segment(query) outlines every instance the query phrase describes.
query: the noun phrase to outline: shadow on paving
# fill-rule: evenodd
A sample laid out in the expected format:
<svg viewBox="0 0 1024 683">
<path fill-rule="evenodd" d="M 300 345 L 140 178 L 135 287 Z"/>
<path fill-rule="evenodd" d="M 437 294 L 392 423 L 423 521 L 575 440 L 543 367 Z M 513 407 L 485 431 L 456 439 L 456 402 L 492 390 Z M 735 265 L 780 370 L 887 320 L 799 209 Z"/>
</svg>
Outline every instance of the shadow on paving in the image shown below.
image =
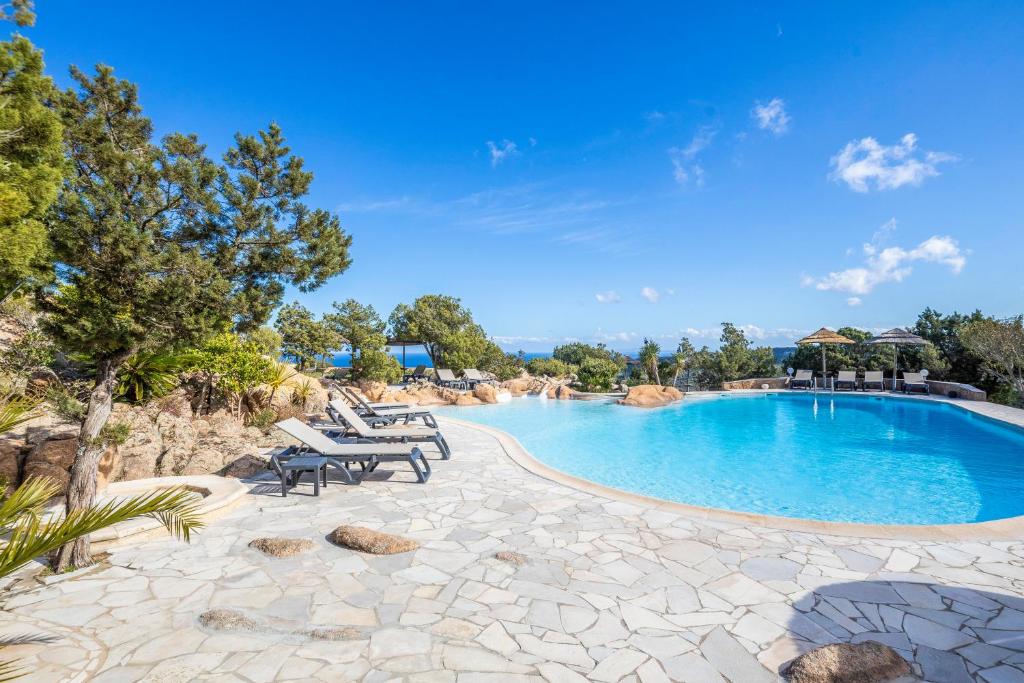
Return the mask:
<svg viewBox="0 0 1024 683">
<path fill-rule="evenodd" d="M 1008 683 L 1024 682 L 1024 598 L 991 591 L 921 582 L 877 581 L 858 581 L 825 585 L 793 605 L 799 614 L 791 614 L 787 626 L 793 637 L 785 637 L 774 645 L 795 655 L 826 643 L 877 641 L 893 648 L 911 663 L 917 675 L 936 683 L 959 683 L 963 682 Z"/>
</svg>

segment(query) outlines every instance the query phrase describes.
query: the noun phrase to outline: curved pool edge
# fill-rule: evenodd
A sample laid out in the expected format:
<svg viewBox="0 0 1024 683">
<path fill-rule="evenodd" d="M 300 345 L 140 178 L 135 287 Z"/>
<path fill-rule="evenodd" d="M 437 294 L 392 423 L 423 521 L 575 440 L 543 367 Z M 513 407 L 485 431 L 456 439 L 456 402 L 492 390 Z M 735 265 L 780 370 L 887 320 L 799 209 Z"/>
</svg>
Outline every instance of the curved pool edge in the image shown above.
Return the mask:
<svg viewBox="0 0 1024 683">
<path fill-rule="evenodd" d="M 556 469 L 536 458 L 512 435 L 500 429 L 443 414 L 438 419 L 481 432 L 494 438 L 512 461 L 530 473 L 561 485 L 615 501 L 644 506 L 701 520 L 729 522 L 781 530 L 844 537 L 913 541 L 969 541 L 1020 540 L 1024 535 L 1024 515 L 992 521 L 952 524 L 924 525 L 893 524 L 889 525 L 826 521 L 735 511 L 722 508 L 703 507 L 631 492 L 591 481 Z"/>
</svg>

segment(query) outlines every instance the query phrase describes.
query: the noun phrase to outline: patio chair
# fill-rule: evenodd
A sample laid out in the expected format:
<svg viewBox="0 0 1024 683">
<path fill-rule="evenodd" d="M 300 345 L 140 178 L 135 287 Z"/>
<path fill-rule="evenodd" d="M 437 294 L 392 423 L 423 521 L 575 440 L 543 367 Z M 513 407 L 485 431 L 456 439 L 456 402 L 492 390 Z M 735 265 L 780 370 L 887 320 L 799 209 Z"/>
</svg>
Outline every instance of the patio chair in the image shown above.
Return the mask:
<svg viewBox="0 0 1024 683">
<path fill-rule="evenodd" d="M 406 382 L 423 379 L 427 379 L 426 366 L 424 365 L 417 365 L 411 373 L 407 373 L 403 375 L 403 382 Z"/>
<path fill-rule="evenodd" d="M 464 380 L 456 378 L 452 370 L 450 369 L 436 369 L 436 383 L 441 386 L 452 388 L 467 388 L 467 384 Z"/>
<path fill-rule="evenodd" d="M 814 380 L 812 370 L 797 370 L 794 377 L 790 380 L 790 388 L 795 389 L 799 387 L 808 388 L 812 388 Z"/>
<path fill-rule="evenodd" d="M 335 423 L 333 430 L 328 425 L 320 426 L 327 431 L 334 431 L 341 425 L 353 433 L 355 437 L 361 440 L 412 442 L 430 442 L 437 446 L 444 460 L 451 459 L 451 450 L 440 431 L 436 428 L 416 426 L 390 426 L 374 427 L 369 424 L 343 401 L 333 400 L 328 403 L 327 413 Z"/>
<path fill-rule="evenodd" d="M 863 391 L 867 391 L 871 387 L 877 386 L 878 390 L 885 391 L 883 371 L 865 371 L 865 375 L 861 386 Z"/>
<path fill-rule="evenodd" d="M 841 389 L 845 387 L 851 390 L 856 390 L 857 386 L 856 371 L 844 370 L 838 371 L 836 379 L 834 381 L 834 388 L 837 390 Z"/>
<path fill-rule="evenodd" d="M 295 418 L 291 418 L 275 424 L 277 428 L 299 441 L 301 445 L 292 447 L 272 457 L 269 467 L 280 475 L 282 484 L 282 495 L 287 495 L 289 471 L 296 471 L 292 486 L 296 484 L 303 471 L 325 472 L 323 482 L 326 486 L 326 467 L 330 466 L 340 472 L 347 484 L 359 484 L 366 474 L 375 470 L 380 462 L 409 462 L 420 483 L 425 483 L 431 475 L 431 467 L 419 447 L 403 443 L 365 442 L 340 442 Z M 357 477 L 353 476 L 349 466 L 354 463 L 360 464 L 364 471 Z M 296 458 L 311 460 L 308 464 L 303 462 L 299 468 L 289 466 L 291 460 Z"/>
<path fill-rule="evenodd" d="M 389 405 L 383 404 L 375 404 L 366 402 L 360 394 L 348 388 L 340 388 L 340 392 L 356 406 L 356 411 L 365 421 L 370 418 L 371 427 L 374 421 L 385 422 L 392 424 L 400 420 L 407 424 L 416 419 L 421 419 L 426 426 L 433 428 L 437 428 L 436 420 L 429 409 L 400 404 Z"/>
<path fill-rule="evenodd" d="M 477 369 L 468 368 L 463 370 L 463 377 L 470 389 L 481 383 L 496 384 L 498 383 L 494 380 L 486 377 Z"/>
<path fill-rule="evenodd" d="M 930 389 L 924 377 L 921 373 L 907 372 L 903 372 L 903 393 L 910 393 L 915 390 L 923 391 L 926 394 L 930 394 Z"/>
</svg>

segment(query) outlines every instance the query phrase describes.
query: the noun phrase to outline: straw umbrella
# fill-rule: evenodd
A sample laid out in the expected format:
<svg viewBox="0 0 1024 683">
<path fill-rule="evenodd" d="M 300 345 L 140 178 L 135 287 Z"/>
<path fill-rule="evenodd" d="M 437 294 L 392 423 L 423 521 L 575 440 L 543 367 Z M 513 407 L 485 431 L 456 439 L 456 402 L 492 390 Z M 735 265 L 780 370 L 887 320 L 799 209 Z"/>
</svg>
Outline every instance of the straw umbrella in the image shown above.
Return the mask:
<svg viewBox="0 0 1024 683">
<path fill-rule="evenodd" d="M 825 344 L 835 344 L 852 345 L 857 343 L 856 341 L 848 338 L 824 327 L 817 331 L 797 341 L 797 345 L 817 344 L 821 347 L 822 357 L 822 373 L 824 378 L 827 370 L 826 365 Z"/>
<path fill-rule="evenodd" d="M 871 345 L 892 344 L 894 352 L 893 381 L 893 391 L 896 387 L 898 363 L 898 349 L 899 345 L 906 345 L 921 346 L 930 343 L 926 339 L 903 328 L 894 328 L 870 339 L 866 343 Z"/>
</svg>

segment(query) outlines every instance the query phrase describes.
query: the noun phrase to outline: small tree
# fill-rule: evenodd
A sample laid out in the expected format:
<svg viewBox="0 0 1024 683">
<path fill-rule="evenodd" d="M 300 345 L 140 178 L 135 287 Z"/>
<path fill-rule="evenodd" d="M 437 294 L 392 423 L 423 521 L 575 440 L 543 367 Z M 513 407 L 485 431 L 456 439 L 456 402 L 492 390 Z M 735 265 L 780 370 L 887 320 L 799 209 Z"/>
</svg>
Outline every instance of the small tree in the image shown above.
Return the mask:
<svg viewBox="0 0 1024 683">
<path fill-rule="evenodd" d="M 275 124 L 257 138 L 238 136 L 222 167 L 208 159 L 196 136 L 172 134 L 154 145 L 152 124 L 142 113 L 134 84 L 115 78 L 111 67 L 99 66 L 95 78 L 71 69 L 79 90 L 63 92 L 58 99 L 71 171 L 46 222 L 57 265 L 58 284 L 39 293 L 49 329 L 64 350 L 93 357 L 98 368 L 80 433 L 66 500 L 69 515 L 90 506 L 95 498 L 97 465 L 106 445 L 103 435 L 121 365 L 135 353 L 194 343 L 233 324 L 239 330 L 255 329 L 279 303 L 286 284 L 308 290 L 348 267 L 348 239 L 335 216 L 306 208 L 300 201 L 311 180 L 300 159 L 291 157 Z M 57 569 L 90 564 L 87 537 L 60 549 Z"/>
<path fill-rule="evenodd" d="M 1024 396 L 1024 315 L 1003 320 L 985 319 L 970 321 L 960 328 L 959 335 L 961 341 L 967 350 L 982 359 L 984 371 L 1010 386 L 1018 398 Z"/>
<path fill-rule="evenodd" d="M 297 302 L 283 306 L 279 311 L 274 325 L 282 337 L 282 351 L 284 355 L 295 359 L 300 370 L 305 369 L 310 363 L 326 356 L 343 345 L 344 341 L 325 320 L 316 320 L 311 312 Z"/>
<path fill-rule="evenodd" d="M 480 327 L 474 323 L 471 312 L 462 306 L 458 298 L 445 295 L 425 295 L 416 299 L 412 306 L 401 304 L 396 307 L 388 319 L 393 338 L 423 342 L 434 367 L 447 367 L 446 362 L 463 362 L 467 356 L 466 347 L 479 343 L 478 353 L 482 352 L 486 336 Z M 445 357 L 446 349 L 449 355 Z"/>
<path fill-rule="evenodd" d="M 262 326 L 245 334 L 245 340 L 253 344 L 262 353 L 276 360 L 280 357 L 283 340 L 282 335 L 274 329 L 266 326 Z"/>
<path fill-rule="evenodd" d="M 586 391 L 609 391 L 612 383 L 620 371 L 619 367 L 611 360 L 599 358 L 584 357 L 576 372 L 578 381 Z"/>
<path fill-rule="evenodd" d="M 660 347 L 655 341 L 645 338 L 637 358 L 640 362 L 649 379 L 655 384 L 660 385 L 659 363 Z"/>
<path fill-rule="evenodd" d="M 350 347 L 353 370 L 357 372 L 356 356 L 365 351 L 375 351 L 383 353 L 387 339 L 384 333 L 386 325 L 371 305 L 363 305 L 351 298 L 341 303 L 336 302 L 332 305 L 336 312 L 325 315 L 325 324 L 333 328 L 339 340 L 344 340 Z M 364 362 L 363 367 L 368 367 Z"/>
</svg>

